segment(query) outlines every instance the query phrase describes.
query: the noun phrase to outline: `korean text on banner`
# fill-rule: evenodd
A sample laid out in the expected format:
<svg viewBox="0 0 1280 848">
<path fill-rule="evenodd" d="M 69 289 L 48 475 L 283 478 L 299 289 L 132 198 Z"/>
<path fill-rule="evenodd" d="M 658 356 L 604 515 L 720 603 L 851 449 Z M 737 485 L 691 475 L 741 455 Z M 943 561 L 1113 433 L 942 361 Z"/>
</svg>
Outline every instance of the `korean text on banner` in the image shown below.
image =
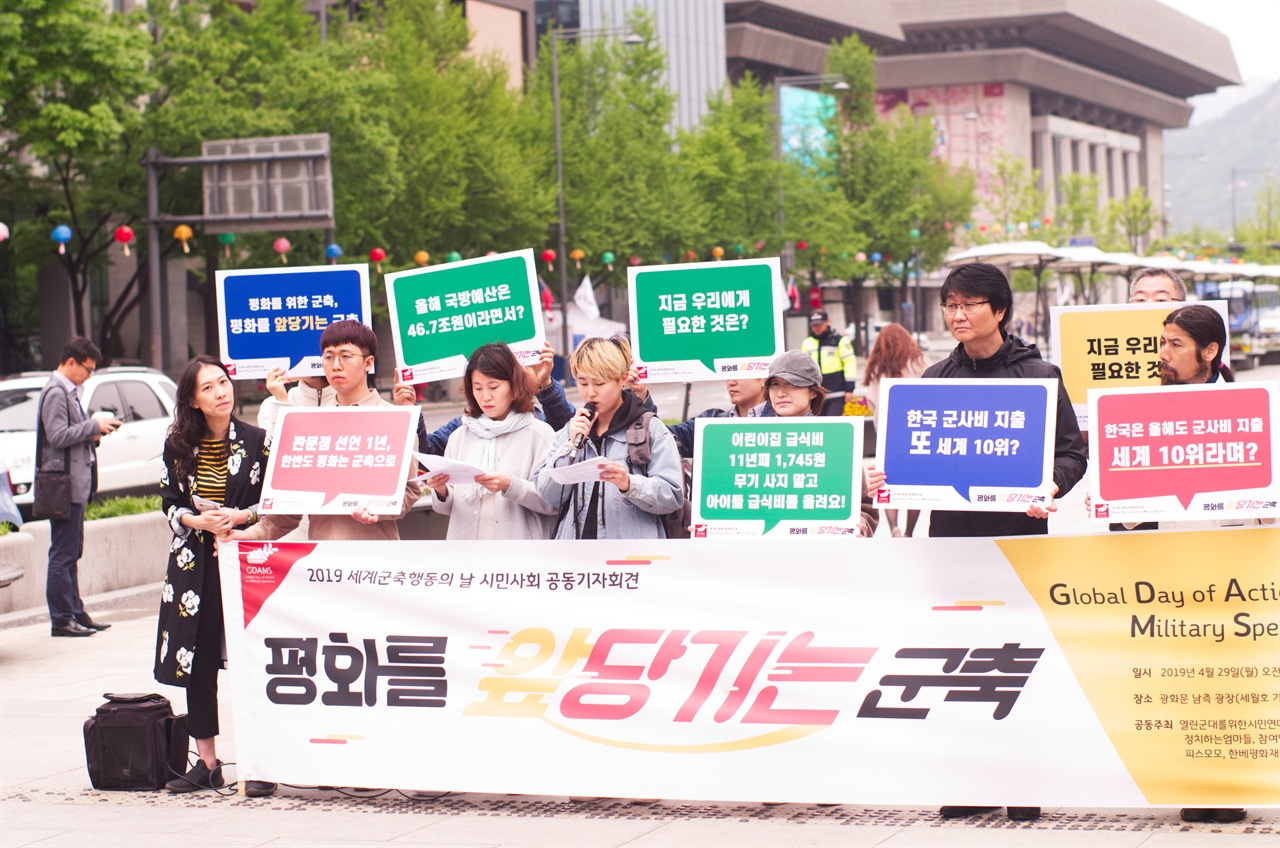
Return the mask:
<svg viewBox="0 0 1280 848">
<path fill-rule="evenodd" d="M 234 379 L 263 379 L 272 368 L 285 368 L 288 377 L 323 376 L 320 339 L 326 326 L 340 320 L 356 320 L 370 326 L 370 300 L 367 264 L 216 271 L 215 280 L 219 319 L 220 356 Z"/>
<path fill-rule="evenodd" d="M 533 250 L 524 250 L 385 275 L 397 364 L 397 380 L 415 383 L 463 376 L 469 355 L 482 344 L 505 342 L 523 365 L 536 363 L 545 338 Z"/>
<path fill-rule="evenodd" d="M 348 514 L 361 507 L 380 515 L 397 515 L 403 506 L 404 488 L 411 468 L 417 466 L 412 451 L 420 409 L 416 407 L 338 407 L 282 409 L 279 415 L 261 501 L 262 513 Z"/>
<path fill-rule="evenodd" d="M 1160 384 L 1161 369 L 1158 357 L 1164 320 L 1170 312 L 1184 304 L 1176 302 L 1050 307 L 1052 361 L 1059 366 L 1081 430 L 1091 430 L 1087 392 L 1092 389 L 1156 386 Z M 1225 301 L 1203 301 L 1221 314 L 1226 326 L 1227 306 Z"/>
<path fill-rule="evenodd" d="M 867 539 L 852 557 L 847 539 L 808 538 L 801 556 L 791 537 L 683 540 L 453 543 L 462 554 L 441 557 L 440 542 L 243 543 L 224 547 L 220 558 L 239 775 L 243 778 L 326 785 L 443 786 L 473 792 L 921 805 L 938 803 L 1097 806 L 1280 804 L 1280 723 L 1273 698 L 1280 671 L 1280 600 L 1273 583 L 1280 528 L 1004 539 Z M 860 764 L 847 770 L 813 768 L 825 760 Z"/>
<path fill-rule="evenodd" d="M 628 268 L 632 347 L 642 379 L 658 382 L 720 380 L 735 376 L 764 377 L 771 361 L 783 348 L 782 316 L 776 300 L 780 282 L 778 259 L 762 259 Z"/>
<path fill-rule="evenodd" d="M 790 419 L 698 418 L 695 433 L 695 456 L 701 458 L 693 465 L 693 537 L 722 535 L 808 535 L 855 535 L 861 523 L 861 461 L 864 425 L 861 419 L 806 418 Z"/>
<path fill-rule="evenodd" d="M 1098 523 L 1186 520 L 1240 520 L 1280 516 L 1274 470 L 1275 457 L 1280 454 L 1280 439 L 1274 426 L 1280 418 L 1280 400 L 1276 386 L 1262 382 L 1243 384 L 1220 383 L 1125 390 L 1113 389 L 1089 391 L 1090 416 L 1096 426 L 1091 436 L 1089 469 L 1093 519 Z"/>
<path fill-rule="evenodd" d="M 1033 379 L 896 379 L 883 381 L 877 426 L 877 453 L 887 480 L 874 497 L 880 507 L 916 507 L 970 511 L 1025 511 L 1030 505 L 1047 502 L 1052 492 L 1052 472 L 1057 394 L 1057 381 Z"/>
</svg>

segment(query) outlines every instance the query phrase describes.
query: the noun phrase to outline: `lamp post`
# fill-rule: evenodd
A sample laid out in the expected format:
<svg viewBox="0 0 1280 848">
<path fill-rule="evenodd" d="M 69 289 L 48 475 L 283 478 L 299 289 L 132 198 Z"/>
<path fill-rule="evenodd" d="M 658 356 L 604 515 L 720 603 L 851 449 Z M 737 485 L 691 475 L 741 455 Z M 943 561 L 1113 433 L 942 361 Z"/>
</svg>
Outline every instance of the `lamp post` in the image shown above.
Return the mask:
<svg viewBox="0 0 1280 848">
<path fill-rule="evenodd" d="M 786 246 L 784 202 L 783 135 L 782 97 L 781 93 L 784 86 L 804 87 L 808 86 L 830 84 L 835 91 L 848 91 L 852 87 L 838 74 L 815 74 L 809 75 L 780 76 L 774 78 L 775 104 L 777 124 L 775 154 L 778 166 L 778 221 L 781 259 L 785 262 Z M 787 270 L 785 266 L 781 270 L 784 276 Z"/>
<path fill-rule="evenodd" d="M 556 164 L 558 219 L 558 251 L 562 321 L 562 355 L 566 363 L 571 353 L 568 323 L 568 309 L 569 297 L 566 246 L 566 223 L 564 189 L 561 108 L 558 66 L 558 43 L 562 40 L 600 37 L 623 36 L 624 44 L 631 45 L 643 43 L 643 39 L 628 27 L 596 28 L 551 29 L 550 35 L 554 136 Z"/>
</svg>

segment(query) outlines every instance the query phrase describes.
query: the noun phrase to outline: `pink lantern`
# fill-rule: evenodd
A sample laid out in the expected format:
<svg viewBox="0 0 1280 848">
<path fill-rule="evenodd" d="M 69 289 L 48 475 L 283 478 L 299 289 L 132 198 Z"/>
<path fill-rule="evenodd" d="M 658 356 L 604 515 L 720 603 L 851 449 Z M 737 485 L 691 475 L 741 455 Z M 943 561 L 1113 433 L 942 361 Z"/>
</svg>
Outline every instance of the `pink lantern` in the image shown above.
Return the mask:
<svg viewBox="0 0 1280 848">
<path fill-rule="evenodd" d="M 275 240 L 272 245 L 274 250 L 279 253 L 283 264 L 287 264 L 287 253 L 291 247 L 291 242 L 287 239 L 282 237 Z"/>
<path fill-rule="evenodd" d="M 855 260 L 860 263 L 865 263 L 867 260 L 867 256 L 864 252 L 860 251 L 855 254 Z"/>
</svg>

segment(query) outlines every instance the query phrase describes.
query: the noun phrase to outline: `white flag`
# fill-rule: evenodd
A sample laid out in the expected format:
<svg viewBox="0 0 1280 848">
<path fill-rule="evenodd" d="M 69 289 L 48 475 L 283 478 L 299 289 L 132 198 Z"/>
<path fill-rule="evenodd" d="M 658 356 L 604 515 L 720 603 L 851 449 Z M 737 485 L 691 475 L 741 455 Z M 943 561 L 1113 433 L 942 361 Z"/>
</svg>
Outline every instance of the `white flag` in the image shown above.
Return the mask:
<svg viewBox="0 0 1280 848">
<path fill-rule="evenodd" d="M 584 277 L 574 295 L 573 301 L 591 320 L 600 319 L 600 312 L 589 275 Z"/>
</svg>

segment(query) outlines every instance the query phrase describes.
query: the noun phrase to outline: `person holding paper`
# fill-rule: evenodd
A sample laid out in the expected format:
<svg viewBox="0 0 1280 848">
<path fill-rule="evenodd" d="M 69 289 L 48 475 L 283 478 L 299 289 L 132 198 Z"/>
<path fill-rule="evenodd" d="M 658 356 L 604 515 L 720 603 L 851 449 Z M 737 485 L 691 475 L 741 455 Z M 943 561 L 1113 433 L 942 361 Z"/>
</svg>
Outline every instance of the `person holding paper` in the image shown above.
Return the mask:
<svg viewBox="0 0 1280 848">
<path fill-rule="evenodd" d="M 541 497 L 560 511 L 555 539 L 646 539 L 666 537 L 662 516 L 680 510 L 684 501 L 682 470 L 675 440 L 660 419 L 646 411 L 643 404 L 628 387 L 632 358 L 630 346 L 624 337 L 598 338 L 585 339 L 574 352 L 569 364 L 586 404 L 558 434 L 534 480 Z M 628 448 L 628 431 L 637 425 L 646 427 L 651 458 L 647 466 L 634 466 Z M 560 482 L 552 472 L 590 463 L 592 469 L 581 482 Z"/>
<path fill-rule="evenodd" d="M 218 733 L 218 673 L 223 661 L 224 625 L 216 539 L 237 527 L 255 523 L 271 443 L 265 431 L 234 418 L 234 386 L 222 362 L 204 354 L 189 361 L 179 376 L 174 418 L 164 445 L 161 484 L 162 505 L 173 532 L 158 621 L 154 676 L 159 683 L 186 688 L 189 731 L 195 742 L 199 759 L 185 774 L 168 782 L 167 789 L 178 794 L 223 786 L 224 782 L 215 744 Z M 251 796 L 271 795 L 275 784 L 249 780 L 245 791 Z"/>
<path fill-rule="evenodd" d="M 461 461 L 487 472 L 470 480 L 451 481 L 449 474 L 438 474 L 426 480 L 434 511 L 450 516 L 446 539 L 548 539 L 554 531 L 556 508 L 548 504 L 539 494 L 531 479 L 556 437 L 551 427 L 533 415 L 535 390 L 534 378 L 520 365 L 506 344 L 492 342 L 474 350 L 462 380 L 467 403 L 461 425 L 450 437 L 443 456 Z"/>
<path fill-rule="evenodd" d="M 366 374 L 372 369 L 378 346 L 377 337 L 370 328 L 355 319 L 330 323 L 321 336 L 322 359 L 328 384 L 334 388 L 337 407 L 393 406 L 367 386 Z M 399 540 L 398 519 L 404 516 L 422 494 L 420 486 L 411 480 L 406 482 L 402 512 L 397 516 L 380 516 L 361 506 L 349 515 L 309 515 L 308 536 L 310 540 Z M 228 535 L 233 541 L 248 541 L 279 539 L 301 524 L 301 515 L 264 515 L 259 523 L 245 530 L 233 530 Z"/>
</svg>

